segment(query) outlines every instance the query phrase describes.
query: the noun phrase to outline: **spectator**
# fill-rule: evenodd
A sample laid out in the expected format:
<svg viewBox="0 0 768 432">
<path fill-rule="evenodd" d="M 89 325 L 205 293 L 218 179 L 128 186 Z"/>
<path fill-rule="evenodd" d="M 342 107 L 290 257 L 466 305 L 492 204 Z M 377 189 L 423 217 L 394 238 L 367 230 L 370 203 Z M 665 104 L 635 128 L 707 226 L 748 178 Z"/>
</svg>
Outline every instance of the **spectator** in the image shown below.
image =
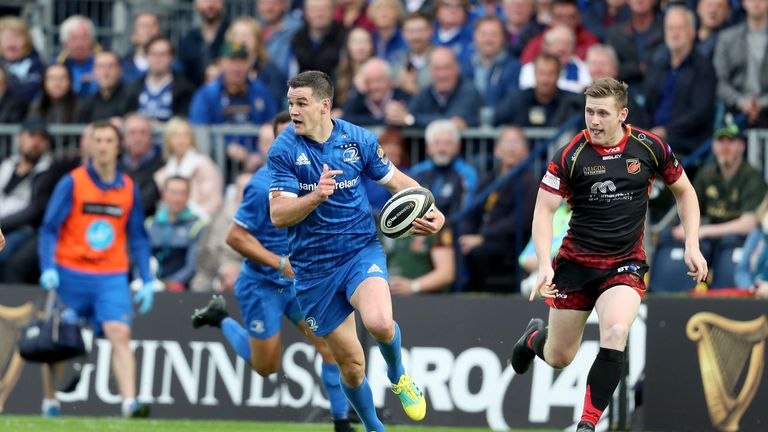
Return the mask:
<svg viewBox="0 0 768 432">
<path fill-rule="evenodd" d="M 507 285 L 497 286 L 492 283 L 494 278 L 514 276 L 520 276 L 516 260 L 518 254 L 530 237 L 534 206 L 538 189 L 538 182 L 531 171 L 526 168 L 513 181 L 509 181 L 489 196 L 482 207 L 478 207 L 466 217 L 459 241 L 469 275 L 468 288 L 474 291 L 489 291 L 518 292 L 520 287 Z M 522 129 L 514 127 L 503 128 L 497 140 L 494 150 L 494 155 L 498 163 L 499 170 L 496 176 L 487 178 L 478 190 L 483 190 L 496 180 L 520 165 L 529 156 L 529 146 Z M 487 263 L 495 263 L 490 267 Z"/>
<path fill-rule="evenodd" d="M 712 149 L 715 161 L 707 164 L 698 170 L 693 183 L 699 200 L 702 220 L 698 235 L 702 241 L 715 241 L 730 236 L 740 238 L 739 244 L 743 243 L 744 238 L 757 226 L 756 210 L 766 195 L 768 188 L 759 171 L 744 161 L 745 145 L 743 134 L 735 124 L 718 130 L 714 134 Z M 684 239 L 682 227 L 677 225 L 672 232 L 673 237 L 678 240 Z"/>
<path fill-rule="evenodd" d="M 725 30 L 720 34 L 713 59 L 718 79 L 717 95 L 726 105 L 731 112 L 745 115 L 749 125 L 763 128 L 768 127 L 768 70 L 768 45 L 765 34 L 768 27 L 768 3 L 764 0 L 743 0 L 743 6 L 747 13 L 746 22 Z"/>
<path fill-rule="evenodd" d="M 425 130 L 426 151 L 428 159 L 412 167 L 410 174 L 417 182 L 433 192 L 435 199 L 435 204 L 443 213 L 447 219 L 464 209 L 475 192 L 478 180 L 477 172 L 460 157 L 461 141 L 459 129 L 454 122 L 446 119 L 432 121 Z"/>
<path fill-rule="evenodd" d="M 164 183 L 162 197 L 163 205 L 155 216 L 146 218 L 146 227 L 152 247 L 152 255 L 158 262 L 157 278 L 165 284 L 166 290 L 173 292 L 185 291 L 194 276 L 197 263 L 197 251 L 199 241 L 203 234 L 206 223 L 187 207 L 190 194 L 190 180 L 180 176 L 167 177 Z"/>
<path fill-rule="evenodd" d="M 482 98 L 469 80 L 461 80 L 460 67 L 452 50 L 446 47 L 437 47 L 430 53 L 430 74 L 432 78 L 432 85 L 411 99 L 406 108 L 403 104 L 391 104 L 387 108 L 387 119 L 390 124 L 423 127 L 438 119 L 449 119 L 459 128 L 474 127 L 479 125 L 478 113 L 483 103 Z"/>
<path fill-rule="evenodd" d="M 85 16 L 79 15 L 73 15 L 62 22 L 59 31 L 60 44 L 64 47 L 59 54 L 54 57 L 54 62 L 65 65 L 69 70 L 72 81 L 72 86 L 76 94 L 80 97 L 85 97 L 95 94 L 98 88 L 93 76 L 94 60 L 94 54 L 101 50 L 94 38 L 95 30 L 93 22 Z"/>
<path fill-rule="evenodd" d="M 343 107 L 343 118 L 351 123 L 368 126 L 381 126 L 387 124 L 386 112 L 388 104 L 395 103 L 407 104 L 410 95 L 395 87 L 390 66 L 386 61 L 378 58 L 373 58 L 364 63 L 359 73 L 361 83 L 361 87 Z"/>
<path fill-rule="evenodd" d="M 552 7 L 552 19 L 550 23 L 550 27 L 560 24 L 567 26 L 572 30 L 576 37 L 575 47 L 574 51 L 579 58 L 583 60 L 586 58 L 586 52 L 589 47 L 594 44 L 599 43 L 598 37 L 586 30 L 582 25 L 582 20 L 576 0 L 554 0 Z M 540 34 L 533 39 L 528 44 L 521 55 L 520 62 L 523 64 L 531 62 L 543 51 L 542 49 L 544 34 Z"/>
<path fill-rule="evenodd" d="M 80 115 L 80 103 L 77 96 L 72 87 L 72 83 L 70 70 L 66 66 L 58 64 L 52 64 L 47 67 L 45 71 L 42 86 L 42 93 L 40 98 L 32 103 L 27 116 L 41 118 L 48 123 L 53 124 L 58 124 L 75 123 L 79 121 Z"/>
<path fill-rule="evenodd" d="M 50 167 L 52 159 L 49 152 L 51 141 L 45 123 L 39 119 L 31 118 L 22 123 L 20 132 L 17 137 L 18 141 L 18 155 L 8 157 L 0 163 L 0 222 L 5 234 L 5 248 L 0 254 L 0 281 L 6 281 L 6 270 L 9 259 L 34 238 L 35 233 L 41 222 L 45 209 L 45 203 L 38 202 L 38 196 L 41 180 Z"/>
<path fill-rule="evenodd" d="M 286 13 L 288 9 L 290 0 L 256 0 L 258 16 L 261 21 L 263 38 L 266 44 L 266 48 L 270 59 L 286 80 L 289 78 L 289 74 L 290 64 L 292 60 L 291 47 L 291 41 L 294 35 L 302 26 L 302 22 L 290 14 Z"/>
<path fill-rule="evenodd" d="M 333 12 L 334 22 L 347 30 L 350 30 L 357 27 L 362 28 L 370 32 L 375 31 L 375 26 L 371 18 L 368 13 L 368 4 L 366 0 L 340 0 L 336 5 Z"/>
<path fill-rule="evenodd" d="M 618 59 L 615 51 L 611 46 L 603 44 L 597 44 L 590 47 L 587 53 L 587 66 L 592 80 L 608 77 L 617 79 L 618 71 Z M 641 108 L 637 102 L 638 96 L 637 90 L 633 88 L 629 88 L 627 101 L 628 115 L 625 123 L 645 129 L 650 128 L 648 117 L 644 109 Z"/>
<path fill-rule="evenodd" d="M 452 242 L 453 237 L 449 228 L 444 228 L 440 233 L 430 237 L 416 236 L 398 240 L 384 239 L 382 243 L 387 253 L 387 265 L 390 278 L 389 284 L 391 293 L 398 295 L 409 295 L 421 293 L 449 292 L 455 279 L 456 269 L 455 251 Z"/>
<path fill-rule="evenodd" d="M 154 181 L 154 174 L 165 165 L 161 154 L 153 144 L 150 119 L 138 113 L 129 113 L 125 118 L 123 126 L 124 142 L 124 151 L 119 163 L 121 170 L 130 176 L 139 189 L 143 207 L 146 216 L 154 215 L 159 197 L 159 191 Z"/>
<path fill-rule="evenodd" d="M 223 0 L 195 0 L 194 8 L 201 20 L 201 27 L 194 29 L 187 33 L 181 41 L 179 47 L 179 58 L 186 77 L 193 85 L 197 86 L 203 83 L 205 68 L 217 58 L 224 43 L 224 34 L 229 25 L 223 13 Z"/>
<path fill-rule="evenodd" d="M 768 200 L 764 199 L 756 211 L 756 220 L 759 224 L 749 235 L 744 243 L 742 257 L 735 269 L 735 283 L 738 288 L 746 289 L 755 288 L 768 282 L 768 216 Z"/>
<path fill-rule="evenodd" d="M 613 47 L 619 57 L 619 74 L 618 79 L 629 84 L 630 88 L 636 85 L 641 85 L 644 74 L 648 71 L 648 67 L 653 55 L 664 44 L 664 30 L 662 21 L 658 19 L 656 11 L 657 0 L 627 0 L 631 11 L 631 18 L 625 22 L 619 23 L 609 28 L 606 34 L 606 42 Z"/>
<path fill-rule="evenodd" d="M 115 117 L 121 117 L 129 111 L 129 91 L 126 85 L 121 82 L 122 73 L 119 58 L 114 52 L 104 51 L 95 55 L 93 72 L 94 78 L 98 86 L 98 92 L 92 95 L 83 101 L 80 114 L 80 122 L 89 123 L 97 120 L 108 119 Z"/>
<path fill-rule="evenodd" d="M 248 75 L 249 66 L 247 62 L 248 52 L 242 44 L 227 42 L 223 49 L 221 62 L 222 76 L 216 81 L 200 88 L 194 95 L 190 109 L 190 120 L 192 124 L 199 125 L 224 124 L 261 124 L 269 121 L 277 111 L 269 89 L 259 80 L 249 80 Z M 249 154 L 257 151 L 255 141 L 245 137 L 227 136 L 227 154 L 233 160 L 243 162 Z"/>
<path fill-rule="evenodd" d="M 413 96 L 431 84 L 431 78 L 429 74 L 429 55 L 434 47 L 432 43 L 433 25 L 430 17 L 420 12 L 416 12 L 405 16 L 403 23 L 403 36 L 408 46 L 408 49 L 398 63 L 393 65 L 396 79 L 402 89 Z"/>
<path fill-rule="evenodd" d="M 697 39 L 696 48 L 700 54 L 711 61 L 713 59 L 716 46 L 720 31 L 728 25 L 728 19 L 730 15 L 730 2 L 727 0 L 699 0 L 696 11 L 697 11 L 699 26 L 697 32 Z"/>
<path fill-rule="evenodd" d="M 509 83 L 519 82 L 520 64 L 515 58 L 511 57 L 506 49 L 504 23 L 500 18 L 491 15 L 479 18 L 475 23 L 474 37 L 475 47 L 475 53 L 462 64 L 462 75 L 467 81 L 472 82 L 483 98 L 484 106 L 493 107 L 509 93 L 515 87 Z"/>
<path fill-rule="evenodd" d="M 234 199 L 226 203 L 221 211 L 217 212 L 202 239 L 198 260 L 198 271 L 191 285 L 191 290 L 199 292 L 212 290 L 219 291 L 232 291 L 241 268 L 242 258 L 228 243 L 229 236 L 235 214 L 243 198 L 244 190 L 252 175 L 248 174 L 239 176 L 236 181 L 236 190 Z M 260 153 L 267 154 L 275 136 L 280 134 L 291 122 L 290 114 L 286 111 L 280 111 L 270 123 L 262 126 L 259 141 Z M 272 139 L 266 139 L 267 128 L 269 134 Z"/>
<path fill-rule="evenodd" d="M 434 16 L 435 10 L 435 0 L 414 0 L 410 1 L 403 1 L 406 14 L 414 14 L 416 13 L 423 14 L 430 17 Z"/>
<path fill-rule="evenodd" d="M 471 55 L 473 48 L 473 44 L 472 25 L 469 21 L 469 0 L 437 0 L 436 19 L 435 28 L 433 36 L 433 43 L 437 46 L 447 47 L 452 50 L 459 61 L 463 62 L 465 58 Z"/>
<path fill-rule="evenodd" d="M 335 92 L 334 103 L 338 107 L 343 106 L 362 86 L 362 79 L 359 73 L 363 64 L 374 56 L 374 49 L 372 36 L 367 30 L 360 28 L 354 28 L 347 34 L 343 52 L 335 76 Z"/>
<path fill-rule="evenodd" d="M 165 127 L 163 153 L 167 161 L 164 167 L 155 173 L 154 177 L 158 188 L 163 187 L 166 177 L 180 176 L 190 180 L 190 209 L 203 218 L 207 220 L 220 209 L 223 199 L 223 179 L 221 173 L 215 163 L 206 155 L 200 153 L 197 148 L 194 132 L 190 123 L 182 118 L 174 117 L 167 122 Z"/>
<path fill-rule="evenodd" d="M 145 117 L 155 122 L 164 122 L 176 115 L 188 116 L 190 102 L 195 90 L 192 84 L 182 76 L 173 72 L 172 67 L 174 60 L 174 50 L 170 39 L 164 36 L 156 36 L 148 41 L 145 46 L 145 51 L 148 64 L 147 73 L 134 83 L 130 84 L 128 88 L 128 111 L 136 111 Z"/>
<path fill-rule="evenodd" d="M 23 119 L 27 110 L 26 106 L 23 102 L 12 95 L 8 87 L 8 72 L 0 65 L 0 123 L 17 123 Z"/>
<path fill-rule="evenodd" d="M 543 53 L 557 57 L 561 65 L 561 69 L 557 84 L 559 89 L 577 93 L 581 93 L 592 81 L 587 64 L 575 55 L 575 36 L 569 27 L 560 24 L 550 27 L 544 34 L 542 49 Z M 536 82 L 533 62 L 522 66 L 519 85 L 520 89 L 534 88 Z"/>
<path fill-rule="evenodd" d="M 339 63 L 341 50 L 344 45 L 345 33 L 344 28 L 334 25 L 333 18 L 333 0 L 305 0 L 304 15 L 305 23 L 295 34 L 291 42 L 291 47 L 298 63 L 299 72 L 310 70 L 318 70 L 333 76 L 335 69 Z"/>
<path fill-rule="evenodd" d="M 368 13 L 376 28 L 373 34 L 373 39 L 376 56 L 383 59 L 392 64 L 399 63 L 408 50 L 408 46 L 400 30 L 400 26 L 404 17 L 404 9 L 400 0 L 372 0 Z"/>
<path fill-rule="evenodd" d="M 233 218 L 239 205 L 242 201 L 244 189 L 253 173 L 245 173 L 238 176 L 234 184 L 235 192 L 232 199 L 227 199 L 221 209 L 213 217 L 210 223 L 204 231 L 198 243 L 197 268 L 194 276 L 189 285 L 190 290 L 196 292 L 232 292 L 242 264 L 242 256 L 229 246 L 226 242 L 227 234 L 233 222 Z"/>
<path fill-rule="evenodd" d="M 43 78 L 44 65 L 34 47 L 28 26 L 24 21 L 17 17 L 6 16 L 0 19 L 0 66 L 4 67 L 8 74 L 6 80 L 10 87 L 10 94 L 25 105 L 25 108 L 38 96 Z"/>
<path fill-rule="evenodd" d="M 406 152 L 406 144 L 404 139 L 398 128 L 390 127 L 385 129 L 379 136 L 379 144 L 387 158 L 391 161 L 392 164 L 405 173 L 410 164 L 408 156 Z M 392 195 L 387 189 L 368 177 L 363 177 L 362 180 L 373 214 L 378 215 L 383 207 Z"/>
<path fill-rule="evenodd" d="M 513 125 L 521 127 L 550 127 L 559 126 L 576 114 L 582 112 L 582 96 L 558 89 L 557 84 L 560 74 L 560 63 L 557 58 L 543 53 L 534 63 L 534 68 L 536 87 L 516 91 L 499 103 L 495 110 L 493 123 L 497 126 L 504 125 Z"/>
<path fill-rule="evenodd" d="M 503 0 L 502 5 L 506 19 L 505 23 L 508 39 L 508 46 L 509 54 L 517 59 L 519 59 L 526 45 L 531 40 L 544 30 L 544 26 L 534 19 L 535 5 L 535 0 Z"/>
<path fill-rule="evenodd" d="M 121 60 L 121 67 L 123 71 L 123 80 L 127 82 L 132 82 L 137 80 L 146 74 L 149 67 L 149 63 L 147 53 L 147 43 L 154 38 L 160 35 L 160 24 L 157 16 L 148 12 L 138 13 L 133 22 L 133 30 L 130 37 L 130 41 L 132 46 L 128 53 Z"/>
<path fill-rule="evenodd" d="M 225 41 L 242 44 L 246 49 L 248 54 L 247 63 L 250 67 L 249 74 L 249 79 L 254 80 L 258 79 L 269 88 L 275 107 L 282 105 L 287 91 L 286 79 L 282 72 L 271 62 L 264 44 L 261 26 L 256 19 L 249 17 L 240 17 L 231 24 L 225 35 Z"/>
<path fill-rule="evenodd" d="M 553 0 L 534 0 L 536 8 L 535 21 L 539 23 L 544 25 L 548 25 L 552 22 L 553 8 Z"/>
<path fill-rule="evenodd" d="M 588 2 L 586 9 L 583 14 L 584 27 L 590 32 L 595 35 L 601 40 L 605 40 L 607 29 L 616 24 L 627 21 L 631 16 L 631 10 L 628 5 L 628 0 L 593 0 Z"/>
<path fill-rule="evenodd" d="M 646 73 L 645 90 L 645 102 L 649 118 L 654 126 L 651 131 L 670 145 L 678 156 L 687 155 L 710 138 L 714 121 L 716 77 L 711 63 L 694 50 L 695 30 L 695 19 L 693 13 L 680 6 L 673 6 L 668 9 L 664 20 L 666 49 L 661 51 L 657 59 Z"/>
</svg>

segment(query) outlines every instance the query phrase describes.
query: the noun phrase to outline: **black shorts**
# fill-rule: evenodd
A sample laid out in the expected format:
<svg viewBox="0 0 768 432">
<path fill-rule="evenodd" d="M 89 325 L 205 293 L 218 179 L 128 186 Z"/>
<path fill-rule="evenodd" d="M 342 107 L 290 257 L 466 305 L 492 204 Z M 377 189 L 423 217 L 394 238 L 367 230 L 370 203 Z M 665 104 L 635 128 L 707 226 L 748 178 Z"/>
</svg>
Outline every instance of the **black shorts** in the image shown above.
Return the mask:
<svg viewBox="0 0 768 432">
<path fill-rule="evenodd" d="M 615 268 L 607 269 L 602 269 L 587 267 L 564 258 L 558 255 L 555 260 L 555 265 L 553 281 L 558 292 L 554 298 L 547 299 L 547 303 L 551 308 L 588 311 L 592 310 L 599 296 L 609 288 L 619 285 L 626 285 L 631 287 L 642 297 L 646 291 L 644 277 L 649 268 L 646 262 L 639 260 L 632 260 L 620 263 Z"/>
</svg>

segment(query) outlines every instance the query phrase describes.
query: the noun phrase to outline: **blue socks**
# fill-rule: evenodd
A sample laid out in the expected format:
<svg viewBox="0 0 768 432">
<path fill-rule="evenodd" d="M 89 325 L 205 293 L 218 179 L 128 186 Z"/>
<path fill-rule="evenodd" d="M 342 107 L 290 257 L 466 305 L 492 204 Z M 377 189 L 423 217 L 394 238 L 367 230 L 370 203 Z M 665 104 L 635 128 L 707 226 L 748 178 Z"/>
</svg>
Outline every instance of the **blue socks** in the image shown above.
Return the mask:
<svg viewBox="0 0 768 432">
<path fill-rule="evenodd" d="M 397 384 L 401 375 L 405 374 L 401 356 L 401 338 L 399 326 L 395 321 L 395 334 L 393 339 L 388 343 L 377 341 L 378 346 L 381 353 L 388 366 L 387 376 L 392 384 Z"/>
<path fill-rule="evenodd" d="M 383 425 L 376 415 L 375 407 L 372 396 L 372 392 L 365 376 L 361 385 L 357 387 L 349 387 L 340 381 L 341 387 L 344 393 L 351 403 L 364 425 L 366 431 L 371 431 L 382 432 L 385 430 Z"/>
<path fill-rule="evenodd" d="M 230 317 L 226 317 L 221 322 L 220 327 L 225 337 L 235 349 L 240 357 L 241 357 L 245 360 L 247 364 L 250 364 L 250 360 L 251 354 L 249 336 L 244 328 L 236 321 Z"/>
<path fill-rule="evenodd" d="M 341 388 L 340 372 L 336 364 L 323 363 L 322 368 L 321 377 L 323 385 L 327 393 L 331 408 L 331 413 L 334 420 L 343 420 L 348 418 L 349 405 L 347 398 Z"/>
</svg>

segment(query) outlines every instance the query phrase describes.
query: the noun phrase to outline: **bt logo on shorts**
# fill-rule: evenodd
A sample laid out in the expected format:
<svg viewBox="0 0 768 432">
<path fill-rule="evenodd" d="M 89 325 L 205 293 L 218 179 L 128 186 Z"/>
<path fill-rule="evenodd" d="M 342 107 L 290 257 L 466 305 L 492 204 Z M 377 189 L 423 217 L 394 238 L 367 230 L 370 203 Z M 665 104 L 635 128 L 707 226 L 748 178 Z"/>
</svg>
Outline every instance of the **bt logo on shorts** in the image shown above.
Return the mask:
<svg viewBox="0 0 768 432">
<path fill-rule="evenodd" d="M 311 330 L 314 332 L 315 331 L 317 331 L 318 327 L 318 325 L 314 317 L 307 317 L 305 320 L 305 321 L 310 329 Z"/>
<path fill-rule="evenodd" d="M 635 265 L 625 265 L 627 266 L 622 266 L 617 269 L 617 273 L 632 272 L 637 272 L 639 269 L 639 267 Z"/>
<path fill-rule="evenodd" d="M 265 330 L 265 326 L 263 321 L 261 320 L 252 320 L 249 327 L 252 332 L 257 333 L 259 334 L 264 332 Z"/>
</svg>

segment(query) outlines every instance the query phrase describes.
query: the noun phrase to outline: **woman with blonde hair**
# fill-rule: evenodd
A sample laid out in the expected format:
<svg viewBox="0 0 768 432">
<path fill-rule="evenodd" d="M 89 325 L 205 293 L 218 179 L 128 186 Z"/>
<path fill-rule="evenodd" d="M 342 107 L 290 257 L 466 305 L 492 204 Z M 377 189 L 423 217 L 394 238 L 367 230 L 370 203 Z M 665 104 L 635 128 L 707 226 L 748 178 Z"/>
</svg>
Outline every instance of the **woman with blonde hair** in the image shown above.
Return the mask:
<svg viewBox="0 0 768 432">
<path fill-rule="evenodd" d="M 198 151 L 193 128 L 187 120 L 179 117 L 173 117 L 166 123 L 163 142 L 163 154 L 167 161 L 165 166 L 156 172 L 154 178 L 158 188 L 162 188 L 166 179 L 173 176 L 180 176 L 190 180 L 190 193 L 189 206 L 191 210 L 206 220 L 210 220 L 211 216 L 221 207 L 223 200 L 223 177 L 217 166 L 210 157 Z"/>
<path fill-rule="evenodd" d="M 409 48 L 403 36 L 402 36 L 400 27 L 405 14 L 403 5 L 400 0 L 373 0 L 368 9 L 368 13 L 376 28 L 373 35 L 375 55 L 393 64 L 399 63 L 406 54 Z"/>
<path fill-rule="evenodd" d="M 34 47 L 31 35 L 27 24 L 19 18 L 14 16 L 7 16 L 0 19 L 0 63 L 8 72 L 9 93 L 16 98 L 28 105 L 38 94 L 43 80 L 44 65 Z"/>
</svg>

